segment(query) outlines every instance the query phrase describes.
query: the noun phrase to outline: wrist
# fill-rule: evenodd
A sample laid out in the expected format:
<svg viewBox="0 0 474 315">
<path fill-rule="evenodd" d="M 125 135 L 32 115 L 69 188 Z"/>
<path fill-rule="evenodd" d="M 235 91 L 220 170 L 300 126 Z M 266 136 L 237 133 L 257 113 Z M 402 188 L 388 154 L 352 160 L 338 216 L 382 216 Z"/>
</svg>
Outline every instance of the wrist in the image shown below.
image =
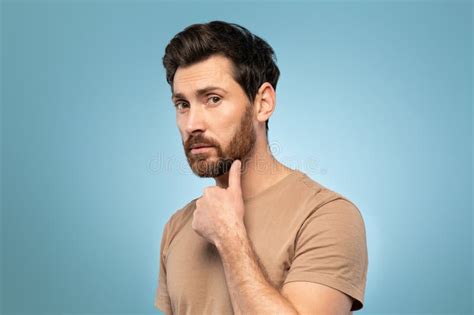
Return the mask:
<svg viewBox="0 0 474 315">
<path fill-rule="evenodd" d="M 242 248 L 245 243 L 247 239 L 247 232 L 245 227 L 243 223 L 241 224 L 238 223 L 232 227 L 230 227 L 224 232 L 218 238 L 214 243 L 217 249 L 221 255 L 229 251 L 232 252 Z"/>
</svg>

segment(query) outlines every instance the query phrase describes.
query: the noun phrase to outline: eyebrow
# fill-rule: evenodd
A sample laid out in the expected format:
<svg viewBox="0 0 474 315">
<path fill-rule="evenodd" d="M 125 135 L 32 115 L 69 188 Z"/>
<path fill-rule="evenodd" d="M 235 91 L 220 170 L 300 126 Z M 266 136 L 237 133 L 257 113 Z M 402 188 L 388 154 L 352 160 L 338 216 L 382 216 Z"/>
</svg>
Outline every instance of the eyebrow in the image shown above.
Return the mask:
<svg viewBox="0 0 474 315">
<path fill-rule="evenodd" d="M 199 97 L 200 96 L 204 95 L 212 91 L 219 90 L 220 90 L 225 93 L 227 93 L 227 91 L 219 87 L 213 86 L 209 86 L 197 90 L 195 91 L 195 95 Z M 179 92 L 173 94 L 171 98 L 173 100 L 179 99 L 180 98 L 185 99 L 185 98 L 184 94 L 183 94 Z"/>
</svg>

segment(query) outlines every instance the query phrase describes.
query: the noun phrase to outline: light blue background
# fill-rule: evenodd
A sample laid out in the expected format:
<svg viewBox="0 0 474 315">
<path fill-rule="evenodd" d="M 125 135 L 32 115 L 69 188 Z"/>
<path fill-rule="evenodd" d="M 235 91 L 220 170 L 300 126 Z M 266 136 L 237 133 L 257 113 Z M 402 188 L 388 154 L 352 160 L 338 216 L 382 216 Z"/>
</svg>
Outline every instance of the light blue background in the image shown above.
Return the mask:
<svg viewBox="0 0 474 315">
<path fill-rule="evenodd" d="M 269 123 L 270 142 L 277 158 L 357 203 L 365 219 L 369 252 L 369 267 L 364 309 L 358 314 L 409 313 L 469 314 L 473 312 L 472 229 L 472 2 L 446 1 L 361 2 L 272 2 L 213 3 L 115 2 L 105 1 L 3 1 L 1 5 L 2 101 L 1 208 L 2 264 L 2 314 L 156 313 L 153 307 L 159 267 L 159 246 L 163 226 L 172 213 L 214 182 L 193 176 L 185 160 L 161 60 L 166 45 L 172 36 L 190 24 L 218 19 L 241 24 L 269 42 L 275 48 L 282 77 L 277 88 L 277 108 Z"/>
</svg>

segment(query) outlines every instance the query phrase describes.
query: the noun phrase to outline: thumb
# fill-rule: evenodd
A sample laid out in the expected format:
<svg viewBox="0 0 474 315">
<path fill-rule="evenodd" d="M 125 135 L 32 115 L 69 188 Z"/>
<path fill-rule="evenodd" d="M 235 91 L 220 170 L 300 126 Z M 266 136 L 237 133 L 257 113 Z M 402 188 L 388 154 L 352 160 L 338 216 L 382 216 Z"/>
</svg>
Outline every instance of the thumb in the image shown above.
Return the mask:
<svg viewBox="0 0 474 315">
<path fill-rule="evenodd" d="M 228 188 L 235 191 L 241 192 L 241 161 L 239 160 L 235 160 L 232 164 L 229 173 L 229 178 L 228 176 L 229 183 Z"/>
</svg>

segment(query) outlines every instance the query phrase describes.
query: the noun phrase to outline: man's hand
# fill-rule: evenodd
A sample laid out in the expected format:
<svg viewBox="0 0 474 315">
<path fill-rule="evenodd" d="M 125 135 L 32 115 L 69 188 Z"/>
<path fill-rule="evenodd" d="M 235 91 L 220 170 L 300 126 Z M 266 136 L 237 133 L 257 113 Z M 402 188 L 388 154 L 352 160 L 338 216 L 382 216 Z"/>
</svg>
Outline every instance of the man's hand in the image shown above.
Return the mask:
<svg viewBox="0 0 474 315">
<path fill-rule="evenodd" d="M 215 245 L 219 242 L 223 242 L 224 238 L 231 235 L 235 232 L 240 231 L 245 228 L 243 221 L 244 213 L 244 203 L 242 198 L 241 181 L 241 160 L 235 160 L 231 166 L 229 173 L 228 186 L 226 189 L 215 186 L 205 188 L 203 196 L 196 201 L 196 208 L 193 214 L 192 228 L 201 236 Z"/>
</svg>

